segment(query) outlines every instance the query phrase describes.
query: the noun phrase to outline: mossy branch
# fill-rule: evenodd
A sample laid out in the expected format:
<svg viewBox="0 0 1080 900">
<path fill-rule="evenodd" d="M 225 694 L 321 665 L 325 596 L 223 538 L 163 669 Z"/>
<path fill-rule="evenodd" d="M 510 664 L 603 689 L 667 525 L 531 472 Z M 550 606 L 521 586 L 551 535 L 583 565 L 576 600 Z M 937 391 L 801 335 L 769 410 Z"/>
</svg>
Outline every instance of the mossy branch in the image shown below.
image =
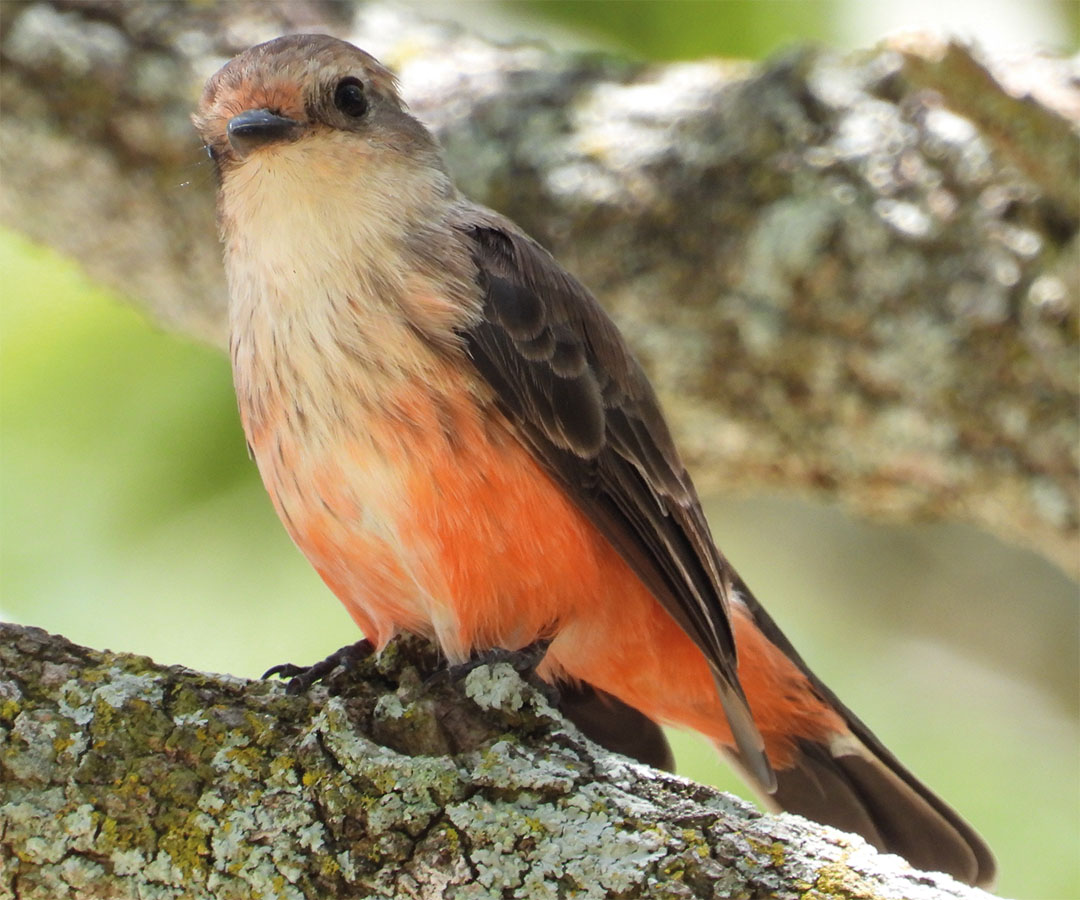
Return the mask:
<svg viewBox="0 0 1080 900">
<path fill-rule="evenodd" d="M 879 855 L 860 839 L 790 816 L 765 816 L 735 798 L 612 755 L 586 740 L 506 664 L 478 667 L 461 682 L 435 676 L 440 664 L 431 646 L 413 638 L 393 642 L 382 655 L 299 696 L 287 695 L 283 685 L 158 666 L 145 657 L 89 650 L 35 628 L 0 625 L 0 895 L 35 900 L 71 898 L 236 898 L 411 898 L 684 898 L 699 897 L 988 899 L 988 895 L 942 876 L 916 872 L 896 857 Z"/>
<path fill-rule="evenodd" d="M 412 108 L 439 133 L 461 189 L 513 217 L 537 236 L 614 311 L 657 385 L 700 488 L 763 487 L 816 493 L 881 517 L 962 519 L 1034 547 L 1075 575 L 1079 495 L 1076 361 L 1080 328 L 1078 91 L 1073 61 L 1042 56 L 990 62 L 965 47 L 916 40 L 846 56 L 802 48 L 757 67 L 716 62 L 658 65 L 492 44 L 455 28 L 421 21 L 412 9 L 350 2 L 179 2 L 154 4 L 44 0 L 3 6 L 0 215 L 4 223 L 79 258 L 89 271 L 178 328 L 221 342 L 225 291 L 214 223 L 212 175 L 188 120 L 204 77 L 244 46 L 288 30 L 324 30 L 353 40 L 399 70 Z"/>
</svg>

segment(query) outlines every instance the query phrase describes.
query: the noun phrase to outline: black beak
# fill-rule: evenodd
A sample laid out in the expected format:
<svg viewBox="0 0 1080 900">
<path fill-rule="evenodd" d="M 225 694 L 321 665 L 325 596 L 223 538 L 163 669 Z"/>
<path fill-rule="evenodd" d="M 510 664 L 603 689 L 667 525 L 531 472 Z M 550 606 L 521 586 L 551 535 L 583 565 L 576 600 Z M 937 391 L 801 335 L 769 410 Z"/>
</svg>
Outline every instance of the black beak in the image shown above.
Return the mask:
<svg viewBox="0 0 1080 900">
<path fill-rule="evenodd" d="M 255 109 L 242 112 L 228 121 L 227 134 L 230 144 L 238 156 L 243 157 L 258 147 L 277 142 L 291 139 L 299 132 L 300 122 L 275 114 L 266 109 Z"/>
</svg>

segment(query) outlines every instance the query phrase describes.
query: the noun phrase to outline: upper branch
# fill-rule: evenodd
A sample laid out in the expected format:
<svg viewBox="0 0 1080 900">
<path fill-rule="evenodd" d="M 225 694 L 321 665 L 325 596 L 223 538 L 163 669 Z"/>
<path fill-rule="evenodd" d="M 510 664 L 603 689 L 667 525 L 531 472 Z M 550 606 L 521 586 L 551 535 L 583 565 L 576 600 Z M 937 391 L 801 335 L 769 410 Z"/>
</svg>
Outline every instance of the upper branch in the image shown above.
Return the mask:
<svg viewBox="0 0 1080 900">
<path fill-rule="evenodd" d="M 1035 57 L 989 67 L 961 46 L 896 46 L 845 57 L 803 49 L 755 68 L 713 62 L 651 66 L 524 47 L 501 48 L 447 27 L 415 22 L 385 7 L 323 2 L 128 4 L 54 1 L 4 7 L 0 209 L 5 223 L 76 256 L 94 274 L 180 328 L 220 341 L 225 292 L 213 219 L 212 178 L 187 119 L 202 79 L 236 50 L 287 29 L 328 30 L 355 41 L 398 69 L 412 107 L 440 134 L 459 185 L 474 198 L 509 214 L 537 236 L 611 308 L 653 377 L 701 487 L 767 484 L 825 492 L 879 515 L 963 518 L 1035 547 L 1075 573 L 1080 461 L 1076 368 L 1080 291 L 1077 257 L 1080 93 L 1069 61 Z"/>
</svg>

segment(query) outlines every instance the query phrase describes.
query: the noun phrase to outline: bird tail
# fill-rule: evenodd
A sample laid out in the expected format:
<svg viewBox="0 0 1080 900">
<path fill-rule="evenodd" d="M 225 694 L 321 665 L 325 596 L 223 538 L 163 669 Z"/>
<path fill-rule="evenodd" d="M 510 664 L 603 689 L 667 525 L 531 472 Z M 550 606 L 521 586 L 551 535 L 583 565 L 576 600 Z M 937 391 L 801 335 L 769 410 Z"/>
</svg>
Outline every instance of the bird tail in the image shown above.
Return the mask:
<svg viewBox="0 0 1080 900">
<path fill-rule="evenodd" d="M 783 766 L 776 766 L 776 790 L 768 791 L 742 765 L 737 751 L 725 746 L 720 748 L 770 807 L 796 813 L 818 822 L 860 834 L 880 850 L 902 856 L 918 869 L 945 872 L 967 883 L 985 887 L 993 883 L 997 864 L 985 842 L 958 814 L 913 775 L 891 754 L 865 725 L 811 671 L 743 583 L 737 580 L 734 585 L 756 629 L 804 674 L 815 694 L 843 721 L 843 727 L 821 740 L 800 737 L 794 740 Z"/>
</svg>

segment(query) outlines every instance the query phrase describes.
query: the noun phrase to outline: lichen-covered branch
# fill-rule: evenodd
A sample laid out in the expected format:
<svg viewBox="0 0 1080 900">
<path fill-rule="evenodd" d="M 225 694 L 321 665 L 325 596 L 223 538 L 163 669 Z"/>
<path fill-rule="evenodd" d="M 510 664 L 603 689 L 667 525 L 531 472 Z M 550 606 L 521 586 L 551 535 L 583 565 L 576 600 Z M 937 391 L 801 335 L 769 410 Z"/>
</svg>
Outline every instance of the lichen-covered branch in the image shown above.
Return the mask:
<svg viewBox="0 0 1080 900">
<path fill-rule="evenodd" d="M 393 643 L 384 653 L 300 697 L 287 695 L 283 685 L 162 667 L 143 657 L 89 650 L 35 628 L 0 624 L 0 895 L 28 900 L 100 898 L 386 898 L 482 900 L 500 898 L 867 898 L 988 900 L 988 895 L 941 876 L 916 872 L 896 857 L 880 856 L 860 839 L 789 816 L 764 816 L 733 797 L 614 757 L 586 740 L 505 664 L 478 667 L 461 682 L 436 674 L 439 663 L 430 646 L 412 638 Z"/>
<path fill-rule="evenodd" d="M 1077 259 L 1080 95 L 1074 61 L 1041 57 L 987 63 L 964 47 L 912 42 L 846 56 L 801 49 L 754 68 L 716 62 L 656 65 L 553 53 L 535 46 L 501 47 L 386 6 L 320 2 L 126 3 L 46 1 L 4 6 L 0 208 L 3 222 L 79 258 L 90 272 L 179 328 L 220 341 L 224 289 L 212 212 L 213 180 L 187 119 L 203 78 L 244 46 L 288 30 L 327 30 L 360 43 L 399 70 L 412 108 L 440 134 L 459 185 L 475 199 L 505 211 L 549 246 L 614 312 L 655 380 L 702 489 L 763 486 L 817 492 L 881 516 L 964 519 L 1036 548 L 1075 574 L 1080 462 L 1076 368 L 1080 295 Z"/>
</svg>

